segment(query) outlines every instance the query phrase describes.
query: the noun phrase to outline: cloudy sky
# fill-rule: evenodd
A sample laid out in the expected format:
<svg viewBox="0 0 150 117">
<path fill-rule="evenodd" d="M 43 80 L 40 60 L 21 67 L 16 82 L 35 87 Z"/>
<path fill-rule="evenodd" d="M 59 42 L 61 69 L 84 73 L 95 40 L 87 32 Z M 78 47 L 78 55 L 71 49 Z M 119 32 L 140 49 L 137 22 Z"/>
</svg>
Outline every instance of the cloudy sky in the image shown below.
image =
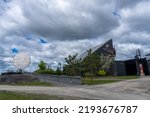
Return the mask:
<svg viewBox="0 0 150 117">
<path fill-rule="evenodd" d="M 150 53 L 150 14 L 150 0 L 0 0 L 0 71 L 13 68 L 12 57 L 21 52 L 27 52 L 31 55 L 32 63 L 28 69 L 36 69 L 37 64 L 40 60 L 44 60 L 53 67 L 57 66 L 59 61 L 63 63 L 65 57 L 66 57 L 70 54 L 76 53 L 80 54 L 91 47 L 93 47 L 106 41 L 109 39 L 113 39 L 115 47 L 117 51 L 117 55 L 116 59 L 127 59 L 134 58 L 136 49 L 141 49 L 143 57 L 146 53 Z"/>
</svg>

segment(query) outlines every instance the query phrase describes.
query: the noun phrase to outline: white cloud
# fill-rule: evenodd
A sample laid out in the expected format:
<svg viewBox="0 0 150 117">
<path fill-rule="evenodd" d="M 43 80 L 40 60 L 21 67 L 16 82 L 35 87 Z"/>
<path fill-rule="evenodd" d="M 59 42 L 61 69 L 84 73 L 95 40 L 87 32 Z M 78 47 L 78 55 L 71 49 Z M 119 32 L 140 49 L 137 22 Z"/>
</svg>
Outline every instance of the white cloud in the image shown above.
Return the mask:
<svg viewBox="0 0 150 117">
<path fill-rule="evenodd" d="M 135 1 L 127 0 L 122 1 L 114 0 L 110 0 L 109 2 L 105 0 L 81 0 L 78 2 L 75 0 L 24 0 L 22 1 L 18 0 L 14 0 L 6 3 L 1 1 L 0 4 L 0 54 L 3 56 L 9 55 L 12 56 L 11 48 L 17 48 L 21 52 L 26 51 L 32 55 L 32 64 L 29 69 L 33 68 L 33 64 L 37 66 L 37 62 L 43 59 L 48 63 L 57 66 L 57 63 L 61 61 L 63 62 L 65 57 L 66 57 L 70 54 L 81 53 L 87 49 L 91 47 L 95 46 L 111 38 L 113 39 L 118 53 L 117 56 L 118 59 L 128 59 L 135 56 L 135 50 L 139 48 L 143 51 L 143 55 L 146 53 L 150 52 L 150 47 L 148 43 L 150 42 L 150 36 L 149 32 L 150 28 L 149 24 L 150 18 L 149 14 L 150 8 L 150 0 L 133 0 Z M 43 37 L 47 43 L 42 45 L 39 41 L 39 37 Z M 6 57 L 0 57 L 1 61 L 5 61 Z M 117 15 L 112 14 L 115 12 L 120 15 L 119 19 Z M 128 56 L 123 55 L 124 53 Z"/>
</svg>

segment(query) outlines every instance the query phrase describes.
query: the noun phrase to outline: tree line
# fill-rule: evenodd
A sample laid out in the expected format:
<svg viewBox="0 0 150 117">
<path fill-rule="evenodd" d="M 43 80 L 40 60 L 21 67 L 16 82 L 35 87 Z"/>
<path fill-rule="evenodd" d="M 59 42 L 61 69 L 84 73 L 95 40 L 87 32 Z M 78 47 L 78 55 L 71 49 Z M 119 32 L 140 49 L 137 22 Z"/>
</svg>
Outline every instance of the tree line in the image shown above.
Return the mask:
<svg viewBox="0 0 150 117">
<path fill-rule="evenodd" d="M 46 63 L 43 61 L 41 61 L 38 65 L 39 69 L 35 72 L 40 73 L 44 73 L 53 74 L 62 75 L 60 74 L 75 76 L 75 75 L 86 76 L 91 77 L 101 75 L 106 75 L 111 65 L 112 63 L 113 65 L 114 58 L 108 55 L 107 56 L 103 55 L 104 54 L 99 55 L 95 53 L 94 52 L 93 54 L 91 49 L 87 51 L 87 56 L 84 58 L 78 58 L 78 54 L 70 55 L 69 56 L 65 58 L 65 63 L 63 67 L 63 69 L 61 69 L 61 65 L 59 62 L 57 69 L 55 70 L 46 67 Z"/>
</svg>

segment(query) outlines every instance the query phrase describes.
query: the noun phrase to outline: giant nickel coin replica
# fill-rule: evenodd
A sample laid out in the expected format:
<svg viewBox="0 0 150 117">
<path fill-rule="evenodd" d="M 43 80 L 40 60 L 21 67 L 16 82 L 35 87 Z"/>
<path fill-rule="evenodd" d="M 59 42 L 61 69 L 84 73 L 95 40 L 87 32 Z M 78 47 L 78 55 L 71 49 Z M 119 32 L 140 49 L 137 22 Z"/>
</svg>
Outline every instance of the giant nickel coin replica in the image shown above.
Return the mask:
<svg viewBox="0 0 150 117">
<path fill-rule="evenodd" d="M 16 66 L 17 68 L 22 70 L 29 66 L 31 62 L 31 58 L 30 58 L 29 54 L 25 53 L 20 53 L 16 55 L 13 60 L 15 68 Z"/>
</svg>

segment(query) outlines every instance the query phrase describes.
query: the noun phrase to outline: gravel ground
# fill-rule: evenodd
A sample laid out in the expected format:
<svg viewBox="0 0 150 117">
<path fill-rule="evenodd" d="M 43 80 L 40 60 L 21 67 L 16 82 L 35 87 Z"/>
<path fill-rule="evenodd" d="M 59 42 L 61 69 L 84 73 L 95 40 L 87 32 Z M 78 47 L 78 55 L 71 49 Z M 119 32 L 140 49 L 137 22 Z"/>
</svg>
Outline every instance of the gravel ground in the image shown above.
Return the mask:
<svg viewBox="0 0 150 117">
<path fill-rule="evenodd" d="M 150 98 L 150 77 L 143 77 L 141 78 L 132 80 L 128 80 L 120 82 L 107 84 L 97 85 L 91 86 L 81 85 L 74 86 L 76 85 L 71 86 L 59 87 L 48 87 L 30 86 L 14 86 L 4 85 L 0 85 L 0 90 L 14 91 L 21 92 L 34 93 L 52 95 L 62 96 L 66 96 L 77 97 L 83 99 L 91 99 L 110 100 L 149 100 Z"/>
</svg>

